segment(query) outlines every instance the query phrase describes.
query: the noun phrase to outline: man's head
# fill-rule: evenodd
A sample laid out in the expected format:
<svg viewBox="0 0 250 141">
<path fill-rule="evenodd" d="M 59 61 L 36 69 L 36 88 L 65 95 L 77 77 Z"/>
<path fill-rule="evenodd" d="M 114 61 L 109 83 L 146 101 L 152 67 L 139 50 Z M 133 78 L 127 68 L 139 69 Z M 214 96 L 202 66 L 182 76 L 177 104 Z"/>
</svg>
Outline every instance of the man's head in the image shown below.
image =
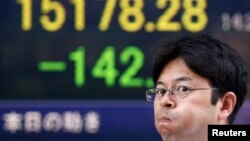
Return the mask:
<svg viewBox="0 0 250 141">
<path fill-rule="evenodd" d="M 180 129 L 178 132 L 185 130 L 187 135 L 196 129 L 201 132 L 206 128 L 207 124 L 231 124 L 243 102 L 246 94 L 247 84 L 247 69 L 239 54 L 227 45 L 207 34 L 195 34 L 173 41 L 162 41 L 156 49 L 156 54 L 153 69 L 153 78 L 156 88 L 163 90 L 166 94 L 154 101 L 155 117 L 155 123 L 157 128 L 160 133 L 169 133 L 168 128 L 164 128 L 165 125 L 170 127 L 170 130 Z M 183 93 L 189 91 L 188 96 L 181 97 L 172 92 Z M 185 127 L 177 124 L 182 123 Z"/>
</svg>

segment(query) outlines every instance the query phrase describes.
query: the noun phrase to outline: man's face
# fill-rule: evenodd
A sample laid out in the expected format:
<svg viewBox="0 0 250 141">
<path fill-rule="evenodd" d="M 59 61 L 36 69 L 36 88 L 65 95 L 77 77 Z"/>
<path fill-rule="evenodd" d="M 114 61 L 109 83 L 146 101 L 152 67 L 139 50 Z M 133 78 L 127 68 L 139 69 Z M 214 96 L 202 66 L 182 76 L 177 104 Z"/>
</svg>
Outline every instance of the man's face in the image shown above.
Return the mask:
<svg viewBox="0 0 250 141">
<path fill-rule="evenodd" d="M 219 109 L 220 108 L 219 104 L 213 105 L 211 103 L 212 89 L 207 89 L 205 90 L 197 90 L 191 91 L 190 95 L 184 97 L 180 97 L 177 95 L 168 95 L 168 92 L 160 99 L 155 98 L 154 105 L 155 125 L 158 131 L 161 135 L 164 140 L 165 137 L 171 140 L 171 138 L 186 137 L 196 136 L 207 137 L 207 125 L 216 123 L 218 119 Z M 198 75 L 188 68 L 182 58 L 178 58 L 173 60 L 166 65 L 160 75 L 157 82 L 156 88 L 160 88 L 168 90 L 176 86 L 187 86 L 193 88 L 210 88 L 209 81 L 205 78 Z"/>
</svg>

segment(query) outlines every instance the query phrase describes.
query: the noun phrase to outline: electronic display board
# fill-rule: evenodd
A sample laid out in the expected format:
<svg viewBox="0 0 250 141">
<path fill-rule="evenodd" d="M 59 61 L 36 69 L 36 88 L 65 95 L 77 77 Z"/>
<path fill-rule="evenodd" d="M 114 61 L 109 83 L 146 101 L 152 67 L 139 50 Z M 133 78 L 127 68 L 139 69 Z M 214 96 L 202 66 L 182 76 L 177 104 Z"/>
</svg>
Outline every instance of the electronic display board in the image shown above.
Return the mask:
<svg viewBox="0 0 250 141">
<path fill-rule="evenodd" d="M 153 86 L 151 77 L 152 55 L 151 50 L 156 42 L 163 38 L 173 38 L 187 34 L 197 32 L 209 32 L 220 39 L 226 42 L 236 49 L 242 56 L 249 66 L 250 62 L 250 1 L 246 0 L 143 0 L 0 0 L 0 48 L 1 64 L 0 68 L 1 81 L 0 85 L 1 89 L 0 100 L 7 100 L 124 100 L 145 100 L 145 90 Z"/>
<path fill-rule="evenodd" d="M 154 127 L 152 103 L 148 103 L 145 99 L 145 90 L 154 86 L 151 79 L 152 51 L 156 42 L 164 38 L 170 39 L 196 32 L 208 32 L 235 48 L 241 54 L 249 69 L 250 63 L 250 0 L 245 0 L 0 0 L 0 118 L 0 140 L 10 141 L 23 140 L 65 140 L 120 141 L 133 141 L 137 140 L 154 141 L 162 140 Z M 249 124 L 249 99 L 244 105 L 236 119 L 236 124 Z M 246 98 L 250 99 L 250 95 L 248 93 Z"/>
<path fill-rule="evenodd" d="M 151 105 L 142 101 L 118 102 L 102 101 L 104 102 L 94 101 L 89 101 L 85 102 L 79 101 L 39 101 L 35 102 L 29 101 L 2 101 L 0 104 L 0 114 L 1 118 L 0 123 L 0 141 L 53 141 L 57 140 L 64 141 L 83 141 L 81 140 L 90 141 L 136 141 L 140 140 L 149 141 L 161 141 L 160 137 L 154 127 L 153 117 L 153 113 Z"/>
</svg>

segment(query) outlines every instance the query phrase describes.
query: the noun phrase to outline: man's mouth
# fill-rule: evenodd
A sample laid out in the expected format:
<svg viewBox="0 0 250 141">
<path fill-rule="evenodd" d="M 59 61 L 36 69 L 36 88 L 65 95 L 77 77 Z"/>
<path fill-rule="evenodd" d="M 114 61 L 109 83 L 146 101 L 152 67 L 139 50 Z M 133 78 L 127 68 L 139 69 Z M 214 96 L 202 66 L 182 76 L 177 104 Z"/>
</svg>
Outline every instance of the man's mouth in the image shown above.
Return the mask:
<svg viewBox="0 0 250 141">
<path fill-rule="evenodd" d="M 168 116 L 164 115 L 162 115 L 159 119 L 159 121 L 163 123 L 168 122 L 172 121 L 171 120 Z"/>
</svg>

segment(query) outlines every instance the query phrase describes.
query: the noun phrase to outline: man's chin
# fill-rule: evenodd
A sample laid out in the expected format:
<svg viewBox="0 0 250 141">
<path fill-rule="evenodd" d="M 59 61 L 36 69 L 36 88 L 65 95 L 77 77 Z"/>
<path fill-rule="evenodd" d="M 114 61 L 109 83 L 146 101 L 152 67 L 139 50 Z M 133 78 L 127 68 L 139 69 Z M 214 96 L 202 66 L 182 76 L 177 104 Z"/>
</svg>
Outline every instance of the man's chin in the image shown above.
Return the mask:
<svg viewBox="0 0 250 141">
<path fill-rule="evenodd" d="M 157 129 L 160 134 L 168 134 L 172 133 L 174 128 L 172 127 L 171 123 L 167 122 L 161 122 L 157 124 Z"/>
</svg>

